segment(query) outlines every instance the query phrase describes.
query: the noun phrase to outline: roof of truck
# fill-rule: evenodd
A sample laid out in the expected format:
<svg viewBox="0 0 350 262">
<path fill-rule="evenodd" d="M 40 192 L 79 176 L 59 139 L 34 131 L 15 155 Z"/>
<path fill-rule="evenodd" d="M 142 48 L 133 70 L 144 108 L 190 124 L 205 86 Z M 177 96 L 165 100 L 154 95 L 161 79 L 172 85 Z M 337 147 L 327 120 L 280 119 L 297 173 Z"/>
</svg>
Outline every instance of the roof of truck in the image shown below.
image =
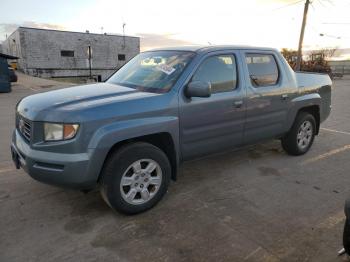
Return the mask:
<svg viewBox="0 0 350 262">
<path fill-rule="evenodd" d="M 224 50 L 245 50 L 250 49 L 255 50 L 276 51 L 276 49 L 274 48 L 263 47 L 249 46 L 229 45 L 206 45 L 208 46 L 202 45 L 194 45 L 192 46 L 184 46 L 172 47 L 158 48 L 150 50 L 148 51 L 170 51 L 168 50 L 177 51 L 183 51 L 202 52 L 210 52 Z"/>
</svg>

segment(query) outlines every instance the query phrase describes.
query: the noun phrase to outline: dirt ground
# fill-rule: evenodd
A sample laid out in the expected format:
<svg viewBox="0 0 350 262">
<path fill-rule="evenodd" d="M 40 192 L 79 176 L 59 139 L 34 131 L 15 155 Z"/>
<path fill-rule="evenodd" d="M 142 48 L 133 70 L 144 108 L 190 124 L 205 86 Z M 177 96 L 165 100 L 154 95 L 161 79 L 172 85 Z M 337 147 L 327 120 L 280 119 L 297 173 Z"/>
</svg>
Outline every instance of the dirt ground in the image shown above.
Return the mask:
<svg viewBox="0 0 350 262">
<path fill-rule="evenodd" d="M 11 133 L 14 127 L 14 111 L 17 101 L 23 96 L 62 87 L 68 84 L 34 78 L 20 74 L 18 83 L 14 84 L 12 93 L 0 95 L 0 261 L 202 261 L 345 261 L 345 257 L 337 258 L 337 251 L 341 248 L 342 230 L 344 220 L 343 205 L 350 192 L 350 79 L 335 80 L 333 96 L 333 109 L 330 117 L 323 125 L 310 152 L 303 156 L 297 157 L 288 156 L 282 151 L 279 141 L 272 141 L 186 163 L 181 168 L 178 181 L 172 183 L 165 198 L 152 210 L 136 216 L 127 216 L 111 211 L 103 201 L 97 191 L 86 194 L 45 185 L 33 180 L 21 170 L 15 170 L 11 161 L 9 148 Z"/>
</svg>

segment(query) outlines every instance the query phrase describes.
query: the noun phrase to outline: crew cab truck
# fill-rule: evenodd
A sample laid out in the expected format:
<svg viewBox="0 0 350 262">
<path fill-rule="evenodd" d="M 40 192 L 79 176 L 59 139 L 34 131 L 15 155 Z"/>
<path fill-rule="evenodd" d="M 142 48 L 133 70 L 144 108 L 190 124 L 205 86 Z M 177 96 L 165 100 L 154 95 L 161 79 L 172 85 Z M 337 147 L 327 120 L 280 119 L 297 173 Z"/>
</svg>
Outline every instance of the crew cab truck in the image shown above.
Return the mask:
<svg viewBox="0 0 350 262">
<path fill-rule="evenodd" d="M 320 123 L 329 116 L 331 108 L 331 81 L 328 75 L 294 72 L 277 50 L 268 48 L 228 46 L 208 46 L 204 47 L 183 47 L 153 50 L 141 53 L 132 59 L 105 82 L 68 88 L 29 96 L 21 100 L 16 107 L 16 127 L 13 133 L 11 151 L 16 167 L 22 167 L 33 179 L 59 186 L 87 190 L 99 187 L 104 199 L 113 209 L 130 214 L 142 212 L 154 206 L 165 194 L 171 179 L 176 180 L 178 166 L 183 161 L 269 139 L 280 139 L 286 152 L 291 155 L 301 155 L 308 151 L 319 131 Z"/>
</svg>

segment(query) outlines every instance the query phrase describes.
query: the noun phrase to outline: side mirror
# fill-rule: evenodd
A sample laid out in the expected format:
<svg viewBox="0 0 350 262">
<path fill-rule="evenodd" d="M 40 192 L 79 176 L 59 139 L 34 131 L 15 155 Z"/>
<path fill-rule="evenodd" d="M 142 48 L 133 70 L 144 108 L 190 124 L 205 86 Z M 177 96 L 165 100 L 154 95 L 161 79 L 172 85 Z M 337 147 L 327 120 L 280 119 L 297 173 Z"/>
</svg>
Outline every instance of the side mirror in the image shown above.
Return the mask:
<svg viewBox="0 0 350 262">
<path fill-rule="evenodd" d="M 188 84 L 186 89 L 185 91 L 185 95 L 190 98 L 191 97 L 210 97 L 211 95 L 211 84 L 208 82 L 197 81 L 193 81 Z"/>
</svg>

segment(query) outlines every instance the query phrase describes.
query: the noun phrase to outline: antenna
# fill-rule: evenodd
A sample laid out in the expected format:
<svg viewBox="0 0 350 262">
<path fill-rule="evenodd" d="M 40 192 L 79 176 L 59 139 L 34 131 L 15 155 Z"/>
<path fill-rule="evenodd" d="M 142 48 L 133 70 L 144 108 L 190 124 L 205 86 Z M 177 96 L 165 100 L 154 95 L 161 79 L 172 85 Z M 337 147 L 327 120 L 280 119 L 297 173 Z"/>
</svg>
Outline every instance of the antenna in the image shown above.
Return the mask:
<svg viewBox="0 0 350 262">
<path fill-rule="evenodd" d="M 125 43 L 125 29 L 126 23 L 124 22 L 122 26 L 123 30 L 123 47 L 124 49 L 126 44 Z"/>
</svg>

